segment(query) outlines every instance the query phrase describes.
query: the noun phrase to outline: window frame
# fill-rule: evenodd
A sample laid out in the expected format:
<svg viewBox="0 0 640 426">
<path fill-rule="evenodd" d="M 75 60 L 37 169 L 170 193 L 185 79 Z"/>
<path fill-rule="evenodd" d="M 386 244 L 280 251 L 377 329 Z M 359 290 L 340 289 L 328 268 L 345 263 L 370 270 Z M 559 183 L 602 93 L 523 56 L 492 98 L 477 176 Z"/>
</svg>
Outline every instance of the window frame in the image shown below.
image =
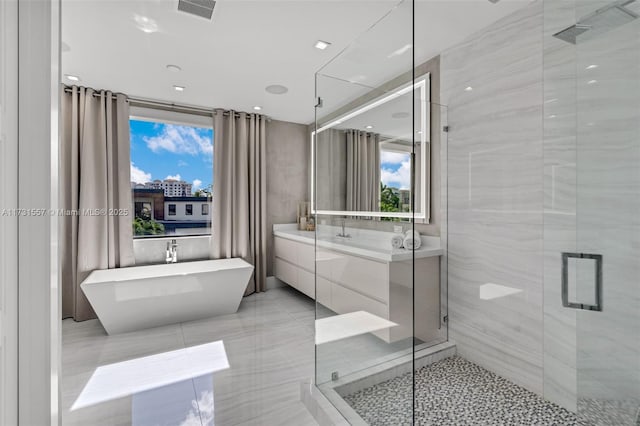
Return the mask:
<svg viewBox="0 0 640 426">
<path fill-rule="evenodd" d="M 213 135 L 212 145 L 215 141 L 215 130 L 213 127 L 213 113 L 210 115 L 199 113 L 178 112 L 162 106 L 154 107 L 137 104 L 133 101 L 130 106 L 129 116 L 129 120 L 143 121 L 155 123 L 168 124 L 209 129 L 213 131 Z M 177 234 L 147 235 L 133 235 L 133 240 L 142 240 L 162 238 L 170 238 L 211 237 L 212 225 L 212 219 L 210 214 L 207 214 L 207 228 L 209 232 L 198 234 L 187 234 L 183 235 Z M 167 216 L 173 217 L 178 216 L 177 211 L 177 204 L 171 203 L 166 204 L 175 206 L 175 211 L 173 215 L 167 209 Z M 133 202 L 133 189 L 131 189 L 131 196 Z M 193 217 L 193 209 L 191 215 Z"/>
</svg>

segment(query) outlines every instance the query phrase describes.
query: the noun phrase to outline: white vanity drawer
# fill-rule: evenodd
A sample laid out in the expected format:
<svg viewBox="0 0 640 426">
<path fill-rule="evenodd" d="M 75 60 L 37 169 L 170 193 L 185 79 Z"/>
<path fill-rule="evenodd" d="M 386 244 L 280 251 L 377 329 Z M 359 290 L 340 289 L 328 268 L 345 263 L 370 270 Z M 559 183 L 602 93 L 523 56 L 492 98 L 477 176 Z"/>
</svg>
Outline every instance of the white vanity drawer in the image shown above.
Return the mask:
<svg viewBox="0 0 640 426">
<path fill-rule="evenodd" d="M 297 265 L 311 272 L 315 272 L 315 246 L 302 243 L 297 243 L 297 252 L 298 260 Z"/>
<path fill-rule="evenodd" d="M 361 258 L 344 254 L 341 254 L 339 260 L 332 262 L 332 281 L 343 285 L 349 288 L 386 304 L 389 299 L 389 280 L 388 264 Z"/>
<path fill-rule="evenodd" d="M 329 281 L 319 276 L 318 275 L 316 285 L 316 296 L 317 296 L 316 300 L 327 308 L 331 308 L 331 293 L 332 283 Z"/>
<path fill-rule="evenodd" d="M 274 265 L 274 274 L 277 278 L 294 287 L 298 288 L 298 268 L 288 262 L 276 257 Z"/>
<path fill-rule="evenodd" d="M 303 293 L 312 298 L 315 299 L 315 283 L 314 274 L 311 273 L 302 269 L 298 268 L 298 284 L 296 288 Z"/>
<path fill-rule="evenodd" d="M 346 288 L 338 284 L 332 283 L 331 304 L 332 309 L 339 314 L 348 313 L 358 311 L 365 311 L 383 318 L 388 319 L 388 309 L 387 305 Z"/>
<path fill-rule="evenodd" d="M 298 263 L 298 243 L 287 239 L 276 237 L 274 241 L 275 256 L 279 258 L 287 261 L 295 265 L 299 264 Z"/>
<path fill-rule="evenodd" d="M 316 267 L 316 274 L 330 281 L 332 280 L 332 270 L 336 268 L 337 262 L 339 262 L 341 258 L 341 254 L 322 248 L 317 248 Z"/>
</svg>

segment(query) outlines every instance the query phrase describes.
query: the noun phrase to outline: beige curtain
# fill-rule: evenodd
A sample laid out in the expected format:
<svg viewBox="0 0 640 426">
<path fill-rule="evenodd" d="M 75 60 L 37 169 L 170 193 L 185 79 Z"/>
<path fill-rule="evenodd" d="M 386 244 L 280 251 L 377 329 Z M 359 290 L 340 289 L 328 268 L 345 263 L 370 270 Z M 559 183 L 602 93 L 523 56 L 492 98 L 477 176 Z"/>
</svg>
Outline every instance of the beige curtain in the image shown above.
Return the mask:
<svg viewBox="0 0 640 426">
<path fill-rule="evenodd" d="M 328 129 L 316 134 L 315 151 L 316 177 L 318 184 L 315 189 L 316 191 L 316 205 L 318 210 L 328 210 L 341 211 L 346 210 L 347 168 L 346 164 L 347 160 L 344 130 Z"/>
<path fill-rule="evenodd" d="M 356 130 L 346 130 L 347 158 L 347 178 L 346 211 L 379 211 L 380 171 L 380 135 L 373 133 Z"/>
<path fill-rule="evenodd" d="M 107 92 L 96 92 L 92 89 L 73 87 L 71 93 L 62 92 L 62 128 L 60 154 L 60 195 L 62 208 L 67 210 L 61 226 L 62 296 L 62 316 L 80 321 L 95 318 L 95 313 L 79 286 L 92 270 L 122 267 L 134 264 L 130 180 L 129 107 L 124 95 Z"/>
<path fill-rule="evenodd" d="M 253 264 L 255 268 L 254 275 L 247 288 L 245 295 L 266 290 L 266 128 L 265 117 L 256 114 L 238 113 L 232 111 L 216 110 L 214 114 L 214 167 L 211 254 L 213 259 L 240 257 Z"/>
</svg>

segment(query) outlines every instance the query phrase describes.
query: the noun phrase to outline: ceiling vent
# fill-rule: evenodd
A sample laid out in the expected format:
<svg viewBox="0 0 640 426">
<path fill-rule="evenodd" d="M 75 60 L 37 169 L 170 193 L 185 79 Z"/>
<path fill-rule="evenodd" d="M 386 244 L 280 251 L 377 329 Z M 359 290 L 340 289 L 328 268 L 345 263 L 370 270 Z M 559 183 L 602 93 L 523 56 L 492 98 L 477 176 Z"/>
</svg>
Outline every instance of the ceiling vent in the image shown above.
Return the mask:
<svg viewBox="0 0 640 426">
<path fill-rule="evenodd" d="M 195 15 L 204 18 L 211 20 L 214 8 L 217 1 L 212 0 L 179 0 L 178 6 L 178 10 L 187 13 Z"/>
</svg>

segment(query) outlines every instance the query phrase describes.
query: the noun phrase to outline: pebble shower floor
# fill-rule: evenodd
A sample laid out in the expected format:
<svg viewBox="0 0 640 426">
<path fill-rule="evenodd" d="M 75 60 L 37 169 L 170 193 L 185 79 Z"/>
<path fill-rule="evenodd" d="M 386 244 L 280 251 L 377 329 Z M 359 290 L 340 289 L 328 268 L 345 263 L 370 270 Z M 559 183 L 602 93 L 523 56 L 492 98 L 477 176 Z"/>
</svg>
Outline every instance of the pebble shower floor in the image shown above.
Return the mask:
<svg viewBox="0 0 640 426">
<path fill-rule="evenodd" d="M 416 425 L 451 426 L 479 425 L 492 426 L 498 425 L 575 426 L 590 426 L 592 423 L 579 420 L 575 414 L 481 367 L 458 356 L 453 356 L 416 370 Z M 411 425 L 412 391 L 412 377 L 410 373 L 348 395 L 344 398 L 370 426 Z"/>
</svg>

